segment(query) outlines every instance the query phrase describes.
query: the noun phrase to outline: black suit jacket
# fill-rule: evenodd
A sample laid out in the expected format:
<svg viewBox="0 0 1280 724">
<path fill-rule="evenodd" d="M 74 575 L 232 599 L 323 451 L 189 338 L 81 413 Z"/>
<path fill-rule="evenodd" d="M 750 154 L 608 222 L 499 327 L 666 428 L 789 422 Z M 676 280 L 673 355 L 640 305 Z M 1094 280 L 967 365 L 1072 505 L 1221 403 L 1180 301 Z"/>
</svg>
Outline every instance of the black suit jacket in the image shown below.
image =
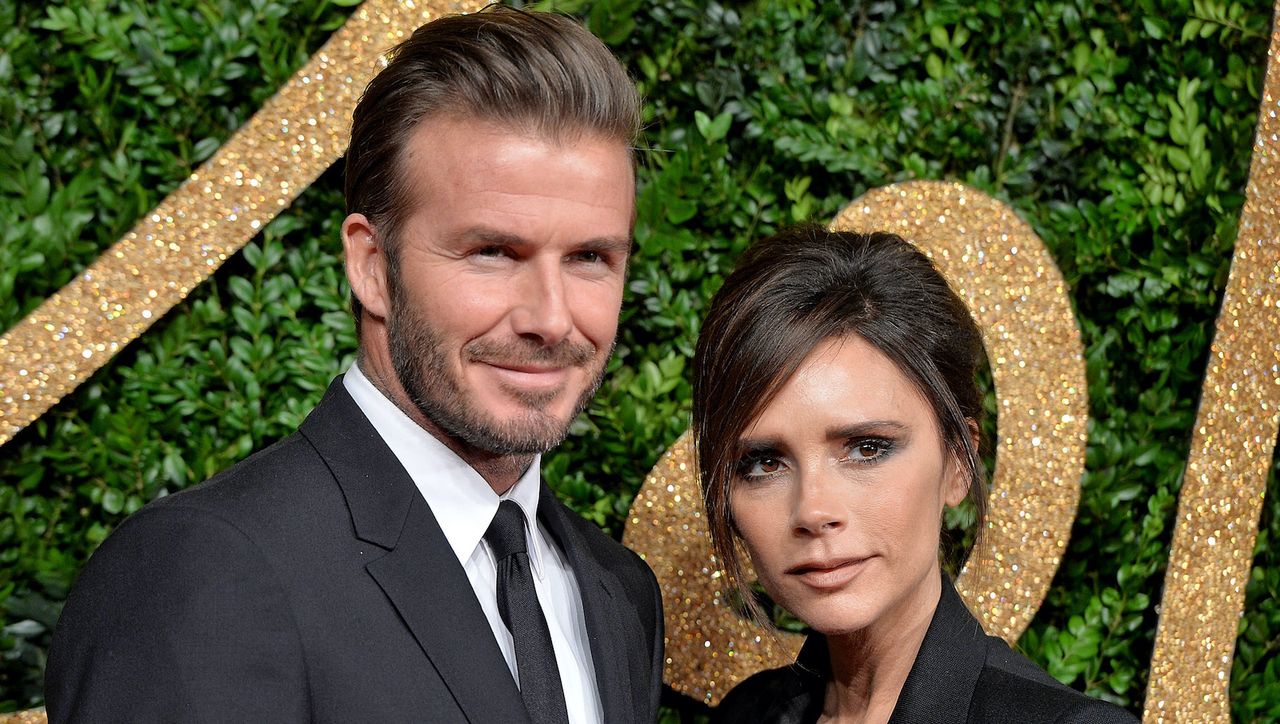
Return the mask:
<svg viewBox="0 0 1280 724">
<path fill-rule="evenodd" d="M 927 724 L 995 722 L 1085 724 L 1136 724 L 1137 719 L 1122 709 L 1064 686 L 998 638 L 987 636 L 944 574 L 940 601 L 889 721 L 893 724 Z M 830 670 L 826 643 L 821 635 L 812 635 L 805 643 L 795 665 L 761 672 L 743 681 L 725 697 L 712 720 L 726 724 L 745 722 L 753 724 L 808 724 L 819 720 Z"/>
<path fill-rule="evenodd" d="M 512 677 L 464 570 L 409 476 L 338 380 L 295 434 L 192 489 L 155 501 L 124 522 L 92 556 L 63 610 L 50 651 L 45 686 L 50 721 L 235 721 L 524 722 L 528 719 Z M 649 568 L 634 554 L 564 507 L 544 485 L 537 515 L 566 554 L 580 588 L 597 683 L 606 722 L 654 722 L 662 678 L 663 642 L 660 592 Z"/>
</svg>

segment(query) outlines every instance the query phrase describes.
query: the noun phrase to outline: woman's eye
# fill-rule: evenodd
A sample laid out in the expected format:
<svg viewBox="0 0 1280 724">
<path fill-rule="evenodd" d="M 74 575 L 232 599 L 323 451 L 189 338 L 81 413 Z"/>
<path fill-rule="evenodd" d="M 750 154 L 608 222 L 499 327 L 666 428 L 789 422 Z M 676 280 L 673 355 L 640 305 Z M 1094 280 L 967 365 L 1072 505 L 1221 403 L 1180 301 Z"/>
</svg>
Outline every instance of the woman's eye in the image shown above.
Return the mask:
<svg viewBox="0 0 1280 724">
<path fill-rule="evenodd" d="M 768 476 L 781 471 L 785 466 L 781 458 L 765 455 L 747 457 L 741 460 L 738 466 L 740 475 L 747 478 Z"/>
<path fill-rule="evenodd" d="M 781 469 L 782 465 L 780 461 L 775 458 L 763 458 L 755 462 L 753 468 L 757 469 L 761 472 L 766 474 L 776 472 Z"/>
<path fill-rule="evenodd" d="M 875 460 L 884 456 L 891 446 L 888 441 L 875 439 L 856 440 L 853 444 L 850 451 L 850 459 L 859 462 L 867 462 Z"/>
</svg>

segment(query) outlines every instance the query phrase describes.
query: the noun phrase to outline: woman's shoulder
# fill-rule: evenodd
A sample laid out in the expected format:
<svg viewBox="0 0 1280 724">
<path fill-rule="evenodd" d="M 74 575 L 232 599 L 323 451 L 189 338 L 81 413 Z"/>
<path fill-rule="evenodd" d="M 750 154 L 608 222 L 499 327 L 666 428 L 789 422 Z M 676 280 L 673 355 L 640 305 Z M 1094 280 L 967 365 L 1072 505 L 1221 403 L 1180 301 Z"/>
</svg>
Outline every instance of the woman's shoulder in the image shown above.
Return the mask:
<svg viewBox="0 0 1280 724">
<path fill-rule="evenodd" d="M 989 647 L 987 660 L 975 688 L 970 710 L 970 721 L 1037 721 L 1090 724 L 1133 724 L 1138 721 L 1131 713 L 1111 703 L 1094 698 L 1060 683 L 1022 655 L 1012 650 L 1001 640 L 993 639 Z"/>
<path fill-rule="evenodd" d="M 916 721 L 927 709 L 940 707 L 969 712 L 965 719 L 971 722 L 995 721 L 1130 724 L 1137 721 L 1129 712 L 1108 702 L 1090 697 L 1059 682 L 1027 658 L 1009 647 L 1002 639 L 987 635 L 955 590 L 949 579 L 944 577 L 943 591 L 935 614 L 899 700 L 900 721 Z"/>
</svg>

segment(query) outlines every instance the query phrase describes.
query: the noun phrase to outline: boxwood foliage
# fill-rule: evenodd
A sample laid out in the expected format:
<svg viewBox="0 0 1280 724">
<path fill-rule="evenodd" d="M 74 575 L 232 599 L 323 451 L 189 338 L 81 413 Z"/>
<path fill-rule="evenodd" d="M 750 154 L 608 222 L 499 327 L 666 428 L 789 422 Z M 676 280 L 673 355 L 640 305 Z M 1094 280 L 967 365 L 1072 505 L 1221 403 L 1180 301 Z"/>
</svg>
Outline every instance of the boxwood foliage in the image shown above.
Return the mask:
<svg viewBox="0 0 1280 724">
<path fill-rule="evenodd" d="M 688 424 L 687 367 L 705 302 L 747 242 L 795 220 L 826 219 L 866 189 L 914 178 L 962 180 L 1011 204 L 1038 231 L 1066 276 L 1086 345 L 1091 418 L 1084 492 L 1069 547 L 1045 605 L 1019 646 L 1061 681 L 1140 712 L 1182 473 L 1220 295 L 1226 283 L 1249 165 L 1272 11 L 1262 0 L 1135 0 L 1125 3 L 1048 0 L 763 1 L 729 5 L 680 0 L 545 3 L 580 16 L 629 66 L 647 100 L 636 240 L 618 346 L 606 383 L 565 444 L 543 459 L 547 480 L 570 505 L 618 537 L 632 497 L 658 455 Z M 322 178 L 211 280 L 73 394 L 0 450 L 0 711 L 37 705 L 49 634 L 77 571 L 115 524 L 150 500 L 198 482 L 293 430 L 355 351 L 336 236 L 341 213 L 340 165 Z M 0 327 L 9 328 L 117 239 L 253 113 L 346 17 L 354 0 L 66 0 L 0 7 L 0 242 Z M 1273 467 L 1231 679 L 1233 717 L 1243 721 L 1280 718 L 1280 561 L 1268 542 L 1280 535 Z M 665 719 L 700 720 L 701 707 L 672 694 Z"/>
</svg>

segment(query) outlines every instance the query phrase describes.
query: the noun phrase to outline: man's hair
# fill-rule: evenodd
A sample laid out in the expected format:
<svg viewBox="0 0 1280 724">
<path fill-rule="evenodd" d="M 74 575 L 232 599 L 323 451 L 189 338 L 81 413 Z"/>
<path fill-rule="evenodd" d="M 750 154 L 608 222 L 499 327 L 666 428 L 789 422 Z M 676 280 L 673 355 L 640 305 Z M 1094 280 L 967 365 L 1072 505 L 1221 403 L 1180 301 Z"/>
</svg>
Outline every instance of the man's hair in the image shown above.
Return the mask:
<svg viewBox="0 0 1280 724">
<path fill-rule="evenodd" d="M 816 225 L 802 225 L 754 243 L 711 301 L 700 333 L 693 363 L 693 430 L 708 524 L 716 553 L 754 618 L 766 623 L 751 592 L 735 540 L 730 500 L 740 452 L 739 439 L 818 345 L 825 341 L 855 335 L 885 355 L 912 383 L 927 402 L 938 423 L 944 445 L 968 477 L 968 496 L 975 508 L 977 536 L 981 539 L 986 499 L 983 469 L 974 435 L 983 410 L 975 376 L 981 353 L 981 335 L 965 304 L 923 253 L 895 234 L 835 232 Z"/>
<path fill-rule="evenodd" d="M 444 17 L 425 24 L 389 53 L 390 61 L 370 82 L 355 110 L 345 165 L 346 213 L 361 213 L 370 220 L 387 256 L 388 275 L 394 277 L 397 259 L 397 234 L 412 205 L 412 189 L 402 164 L 405 147 L 418 124 L 429 117 L 444 116 L 487 122 L 562 143 L 587 135 L 615 141 L 633 150 L 640 129 L 638 92 L 626 71 L 603 43 L 569 17 L 492 5 L 475 14 Z M 359 331 L 361 304 L 352 294 L 352 308 Z"/>
</svg>

